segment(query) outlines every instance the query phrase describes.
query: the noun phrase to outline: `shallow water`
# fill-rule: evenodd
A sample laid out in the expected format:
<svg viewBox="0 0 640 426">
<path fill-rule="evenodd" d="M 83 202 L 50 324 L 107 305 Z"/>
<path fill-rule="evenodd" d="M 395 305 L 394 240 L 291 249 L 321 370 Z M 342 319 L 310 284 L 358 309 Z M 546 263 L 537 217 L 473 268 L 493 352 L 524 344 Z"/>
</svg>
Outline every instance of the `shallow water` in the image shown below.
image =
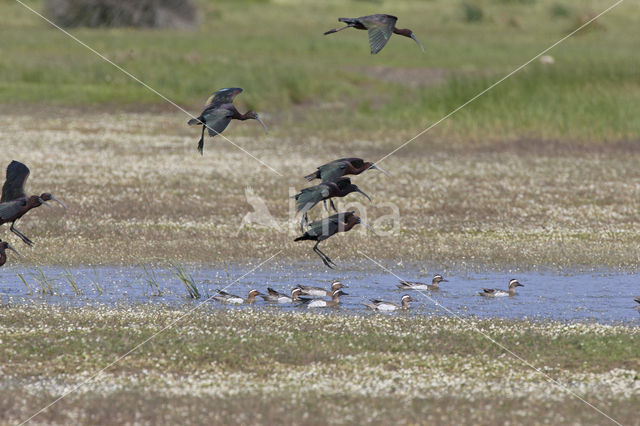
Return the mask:
<svg viewBox="0 0 640 426">
<path fill-rule="evenodd" d="M 198 303 L 230 284 L 229 292 L 245 297 L 250 289 L 255 288 L 262 292 L 269 286 L 286 293 L 299 284 L 329 287 L 332 280 L 339 279 L 350 287 L 344 290 L 350 294 L 341 299 L 341 307 L 334 312 L 360 312 L 369 311 L 361 305 L 370 298 L 378 298 L 398 303 L 403 293 L 411 294 L 414 299 L 410 313 L 419 313 L 517 319 L 587 320 L 604 323 L 625 322 L 640 324 L 640 314 L 632 297 L 640 295 L 640 274 L 614 272 L 561 274 L 546 272 L 536 272 L 509 274 L 492 272 L 486 273 L 450 273 L 444 275 L 450 282 L 442 284 L 438 292 L 400 290 L 396 288 L 398 280 L 394 275 L 367 268 L 339 272 L 319 270 L 300 263 L 295 268 L 278 266 L 264 267 L 243 277 L 252 268 L 220 270 L 188 267 L 186 272 L 192 275 L 202 296 L 197 302 L 189 298 L 186 290 L 171 268 L 114 267 L 82 267 L 64 270 L 54 267 L 47 267 L 42 270 L 53 289 L 54 295 L 42 295 L 39 273 L 33 268 L 28 269 L 8 267 L 0 270 L 0 304 L 32 302 L 67 305 L 88 305 L 97 304 L 120 305 L 147 303 L 181 304 Z M 524 286 L 518 288 L 516 297 L 484 298 L 477 294 L 484 287 L 505 289 L 511 277 L 517 278 Z M 409 280 L 430 282 L 430 276 L 411 268 L 395 268 L 393 272 Z M 205 303 L 212 308 L 235 308 L 211 300 Z M 80 293 L 76 295 L 67 277 L 68 273 L 72 274 Z M 150 286 L 151 270 L 155 276 L 159 288 Z M 278 309 L 304 309 L 288 305 L 278 305 Z M 24 277 L 32 293 L 30 294 L 18 274 Z M 269 306 L 258 297 L 256 306 Z"/>
</svg>

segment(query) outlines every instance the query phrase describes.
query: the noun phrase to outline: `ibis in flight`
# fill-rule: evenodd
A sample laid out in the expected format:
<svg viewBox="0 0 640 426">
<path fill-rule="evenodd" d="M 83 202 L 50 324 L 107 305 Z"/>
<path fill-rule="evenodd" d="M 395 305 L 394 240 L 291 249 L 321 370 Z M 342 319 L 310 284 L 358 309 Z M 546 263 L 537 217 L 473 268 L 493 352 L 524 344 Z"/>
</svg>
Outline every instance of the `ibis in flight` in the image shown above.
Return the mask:
<svg viewBox="0 0 640 426">
<path fill-rule="evenodd" d="M 6 179 L 2 189 L 2 195 L 0 201 L 0 225 L 7 223 L 11 223 L 10 230 L 19 237 L 29 246 L 34 245 L 31 240 L 15 228 L 15 223 L 30 210 L 44 204 L 51 200 L 55 201 L 66 209 L 66 205 L 54 197 L 49 193 L 43 193 L 39 196 L 37 195 L 27 196 L 25 189 L 26 182 L 30 172 L 27 166 L 17 161 L 12 161 L 7 168 L 6 175 Z"/>
<path fill-rule="evenodd" d="M 206 128 L 212 137 L 223 132 L 231 121 L 233 119 L 242 120 L 255 119 L 261 124 L 267 133 L 267 128 L 256 112 L 251 111 L 241 114 L 236 108 L 233 103 L 234 98 L 244 90 L 241 88 L 225 88 L 217 91 L 211 95 L 205 104 L 205 108 L 197 118 L 193 118 L 188 121 L 188 125 L 202 125 L 202 130 L 201 137 L 198 143 L 198 151 L 203 155 L 204 139 L 204 134 Z"/>
<path fill-rule="evenodd" d="M 307 181 L 311 181 L 315 179 L 320 179 L 324 182 L 333 182 L 345 175 L 357 175 L 369 169 L 377 170 L 388 176 L 388 173 L 383 170 L 372 162 L 366 162 L 361 158 L 351 157 L 353 158 L 344 158 L 338 159 L 318 167 L 316 171 L 304 177 Z"/>
<path fill-rule="evenodd" d="M 395 26 L 398 18 L 394 16 L 385 14 L 375 14 L 364 16 L 357 18 L 338 18 L 338 22 L 343 22 L 348 25 L 337 29 L 332 29 L 324 33 L 325 36 L 349 28 L 353 28 L 361 30 L 367 30 L 368 32 L 371 54 L 377 54 L 386 44 L 392 34 L 396 34 L 410 38 L 414 40 L 424 53 L 424 48 L 411 30 L 407 29 L 400 29 Z"/>
<path fill-rule="evenodd" d="M 311 187 L 302 189 L 301 192 L 294 196 L 296 203 L 296 208 L 297 212 L 302 212 L 302 218 L 300 226 L 301 230 L 303 229 L 303 224 L 308 223 L 307 214 L 315 205 L 322 201 L 330 200 L 331 207 L 337 212 L 337 210 L 331 199 L 335 197 L 343 197 L 353 192 L 357 192 L 362 194 L 371 202 L 371 198 L 356 185 L 351 183 L 350 178 L 342 177 L 333 182 L 328 181 Z"/>
<path fill-rule="evenodd" d="M 318 221 L 314 221 L 309 224 L 309 229 L 301 236 L 294 239 L 294 241 L 303 241 L 307 240 L 316 241 L 313 249 L 327 267 L 332 268 L 337 265 L 324 253 L 318 247 L 319 243 L 340 232 L 347 232 L 352 229 L 355 225 L 360 224 L 367 226 L 352 210 L 348 212 L 338 213 Z"/>
</svg>

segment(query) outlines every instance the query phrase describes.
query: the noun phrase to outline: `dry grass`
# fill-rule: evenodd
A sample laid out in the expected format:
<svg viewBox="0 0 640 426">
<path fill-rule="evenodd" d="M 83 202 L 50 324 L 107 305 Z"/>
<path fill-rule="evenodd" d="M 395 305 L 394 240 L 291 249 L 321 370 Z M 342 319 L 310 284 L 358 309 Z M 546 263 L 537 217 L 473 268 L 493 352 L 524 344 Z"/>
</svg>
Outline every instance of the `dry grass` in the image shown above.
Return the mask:
<svg viewBox="0 0 640 426">
<path fill-rule="evenodd" d="M 39 208 L 23 219 L 18 227 L 33 238 L 37 246 L 30 250 L 5 230 L 2 237 L 18 246 L 31 264 L 63 264 L 132 263 L 162 261 L 207 263 L 217 265 L 263 259 L 283 248 L 282 260 L 316 259 L 307 243 L 293 243 L 297 220 L 287 221 L 290 207 L 289 187 L 299 189 L 307 184 L 301 177 L 329 159 L 354 155 L 377 160 L 402 141 L 392 134 L 380 134 L 374 138 L 325 140 L 309 135 L 292 137 L 277 123 L 278 117 L 267 117 L 275 131 L 265 137 L 254 123 L 233 123 L 225 134 L 284 175 L 279 176 L 220 138 L 207 139 L 204 158 L 196 154 L 197 130 L 186 126 L 184 116 L 179 112 L 133 113 L 86 112 L 70 109 L 47 113 L 34 128 L 31 116 L 5 106 L 0 122 L 3 158 L 22 160 L 32 168 L 28 189 L 30 193 L 51 192 L 69 204 L 69 212 Z M 366 206 L 366 219 L 382 232 L 390 222 L 376 223 L 381 216 L 391 214 L 390 202 L 399 208 L 401 224 L 391 235 L 376 237 L 361 229 L 325 242 L 328 251 L 339 263 L 359 259 L 357 248 L 374 257 L 439 264 L 453 268 L 514 266 L 519 268 L 584 266 L 635 269 L 640 255 L 637 218 L 640 196 L 640 151 L 637 143 L 592 143 L 539 141 L 522 139 L 472 145 L 451 143 L 426 135 L 380 164 L 393 175 L 391 179 L 373 171 L 353 178 L 356 183 L 373 197 L 374 203 Z M 244 216 L 252 210 L 244 194 L 248 186 L 262 198 L 281 229 L 249 225 L 238 232 Z M 343 202 L 363 202 L 361 197 L 349 196 Z M 320 206 L 312 214 L 320 215 Z"/>
</svg>

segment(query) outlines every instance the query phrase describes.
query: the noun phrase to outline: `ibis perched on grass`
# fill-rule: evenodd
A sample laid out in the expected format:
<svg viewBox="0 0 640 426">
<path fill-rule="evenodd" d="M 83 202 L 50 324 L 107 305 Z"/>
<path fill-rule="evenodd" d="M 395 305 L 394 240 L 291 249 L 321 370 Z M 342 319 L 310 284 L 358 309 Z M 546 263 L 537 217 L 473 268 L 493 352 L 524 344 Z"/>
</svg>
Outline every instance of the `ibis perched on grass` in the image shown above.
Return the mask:
<svg viewBox="0 0 640 426">
<path fill-rule="evenodd" d="M 375 14 L 371 15 L 356 18 L 338 18 L 338 21 L 348 24 L 342 28 L 332 29 L 324 33 L 325 36 L 349 28 L 353 28 L 361 30 L 367 30 L 368 32 L 371 54 L 377 54 L 387 43 L 392 34 L 398 34 L 413 39 L 419 46 L 424 53 L 424 48 L 411 30 L 407 29 L 398 29 L 395 25 L 398 18 L 394 16 L 385 14 Z"/>
<path fill-rule="evenodd" d="M 318 248 L 319 243 L 329 238 L 337 233 L 343 232 L 347 232 L 353 228 L 357 224 L 362 224 L 368 227 L 352 210 L 348 212 L 338 213 L 318 221 L 314 221 L 309 224 L 309 228 L 302 236 L 295 238 L 295 241 L 303 241 L 307 240 L 316 241 L 313 249 L 327 267 L 332 268 L 336 265 L 329 257 Z"/>
<path fill-rule="evenodd" d="M 320 179 L 324 182 L 333 182 L 345 175 L 357 175 L 369 169 L 377 170 L 388 176 L 388 173 L 383 170 L 372 162 L 366 162 L 361 158 L 351 157 L 353 158 L 344 158 L 338 159 L 318 167 L 316 171 L 304 177 L 307 181 L 311 181 L 315 179 Z"/>
<path fill-rule="evenodd" d="M 7 168 L 6 179 L 2 189 L 2 195 L 0 201 L 0 225 L 9 222 L 12 224 L 10 230 L 19 237 L 29 246 L 34 245 L 31 240 L 15 228 L 15 223 L 30 210 L 44 204 L 51 200 L 55 201 L 66 209 L 65 204 L 58 200 L 49 193 L 44 193 L 39 196 L 38 195 L 26 196 L 25 187 L 30 171 L 26 165 L 17 161 L 12 161 Z"/>
<path fill-rule="evenodd" d="M 300 227 L 302 231 L 303 224 L 308 222 L 307 213 L 317 204 L 322 201 L 330 200 L 331 207 L 337 212 L 337 210 L 331 199 L 335 197 L 343 197 L 353 192 L 357 192 L 362 194 L 371 202 L 371 198 L 356 185 L 351 183 L 350 178 L 343 177 L 338 179 L 334 182 L 326 182 L 307 188 L 301 190 L 301 192 L 294 196 L 296 203 L 296 208 L 297 212 L 302 212 L 302 217 Z"/>
<path fill-rule="evenodd" d="M 225 88 L 219 90 L 211 95 L 205 104 L 205 108 L 199 116 L 188 121 L 188 125 L 202 125 L 202 130 L 201 137 L 198 143 L 198 151 L 203 155 L 204 139 L 204 133 L 206 128 L 212 137 L 223 132 L 231 121 L 232 119 L 241 120 L 255 119 L 261 124 L 267 133 L 267 128 L 256 112 L 251 111 L 241 114 L 236 108 L 233 103 L 234 98 L 244 90 L 241 88 Z"/>
</svg>

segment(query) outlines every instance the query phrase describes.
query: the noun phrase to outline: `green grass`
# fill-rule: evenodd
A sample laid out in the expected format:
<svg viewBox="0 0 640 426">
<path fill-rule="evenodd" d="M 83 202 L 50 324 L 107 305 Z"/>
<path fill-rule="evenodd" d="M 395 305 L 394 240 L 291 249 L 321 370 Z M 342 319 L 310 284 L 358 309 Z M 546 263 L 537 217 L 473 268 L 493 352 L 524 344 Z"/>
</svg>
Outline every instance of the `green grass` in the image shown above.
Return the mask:
<svg viewBox="0 0 640 426">
<path fill-rule="evenodd" d="M 313 131 L 326 135 L 393 133 L 412 135 L 456 107 L 572 30 L 580 20 L 611 5 L 607 1 L 593 1 L 565 8 L 567 17 L 554 19 L 563 5 L 554 1 L 480 1 L 472 4 L 484 12 L 482 22 L 465 23 L 463 3 L 438 0 L 426 2 L 412 1 L 366 3 L 361 1 L 295 2 L 200 2 L 202 22 L 198 31 L 164 31 L 121 29 L 75 29 L 72 33 L 173 100 L 196 110 L 211 92 L 221 87 L 240 86 L 246 89 L 238 103 L 267 114 L 277 134 Z M 585 139 L 590 142 L 636 138 L 640 123 L 640 74 L 636 52 L 640 35 L 625 30 L 640 24 L 640 7 L 635 3 L 625 3 L 600 20 L 598 29 L 576 35 L 549 53 L 557 58 L 554 66 L 534 64 L 482 98 L 437 130 L 437 137 L 465 142 L 488 138 L 511 139 L 524 136 L 548 139 Z M 61 33 L 52 29 L 17 3 L 4 2 L 0 4 L 0 32 L 3 42 L 0 70 L 0 102 L 81 105 L 108 105 L 116 109 L 132 105 L 145 109 L 165 102 Z M 423 56 L 412 42 L 395 36 L 379 55 L 369 55 L 366 34 L 352 30 L 324 38 L 322 32 L 336 25 L 336 16 L 356 16 L 375 11 L 387 11 L 400 16 L 399 26 L 411 27 L 427 48 Z M 445 77 L 436 81 L 431 76 L 434 70 L 444 70 Z M 388 70 L 384 77 L 370 72 L 378 69 Z M 516 29 L 508 23 L 516 17 L 520 24 Z M 41 3 L 35 1 L 28 3 L 40 11 Z"/>
</svg>

